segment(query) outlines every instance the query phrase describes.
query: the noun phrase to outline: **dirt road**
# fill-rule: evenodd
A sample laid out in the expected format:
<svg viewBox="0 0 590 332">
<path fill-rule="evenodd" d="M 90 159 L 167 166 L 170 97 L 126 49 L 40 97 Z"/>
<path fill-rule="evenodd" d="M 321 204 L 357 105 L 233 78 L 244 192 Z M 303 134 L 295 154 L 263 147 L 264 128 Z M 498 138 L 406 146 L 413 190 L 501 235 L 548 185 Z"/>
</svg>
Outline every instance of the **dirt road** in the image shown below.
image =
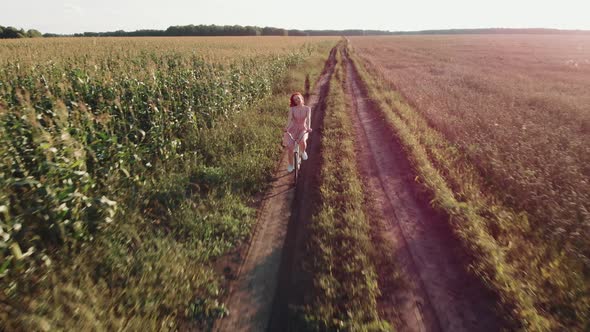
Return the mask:
<svg viewBox="0 0 590 332">
<path fill-rule="evenodd" d="M 416 184 L 413 180 L 415 175 L 400 145 L 379 112 L 367 97 L 364 87 L 353 64 L 344 51 L 344 60 L 346 67 L 346 88 L 354 106 L 355 128 L 358 139 L 359 163 L 367 189 L 371 194 L 378 225 L 384 237 L 389 238 L 394 245 L 397 264 L 408 283 L 384 293 L 381 300 L 381 306 L 393 305 L 397 313 L 397 328 L 402 331 L 498 331 L 500 327 L 495 311 L 496 301 L 475 278 L 466 272 L 464 260 L 458 255 L 460 251 L 444 217 L 436 213 L 425 200 L 418 195 Z"/>
<path fill-rule="evenodd" d="M 480 283 L 476 278 L 467 272 L 465 260 L 444 216 L 436 213 L 425 199 L 418 194 L 413 171 L 401 146 L 369 99 L 355 68 L 344 52 L 347 94 L 351 99 L 354 125 L 357 138 L 358 163 L 371 199 L 369 207 L 373 230 L 392 243 L 397 268 L 405 281 L 402 285 L 381 288 L 380 311 L 401 331 L 500 331 L 501 324 L 495 309 L 497 301 Z M 271 188 L 263 200 L 255 230 L 244 260 L 232 285 L 227 303 L 230 312 L 229 316 L 217 322 L 213 329 L 217 331 L 289 331 L 290 307 L 304 302 L 302 295 L 310 280 L 301 268 L 307 222 L 311 219 L 313 204 L 318 196 L 320 161 L 319 154 L 325 101 L 336 60 L 336 47 L 327 61 L 323 72 L 308 102 L 313 108 L 312 125 L 314 132 L 309 141 L 308 152 L 311 158 L 302 165 L 301 180 L 296 189 L 292 186 L 292 175 L 286 173 L 287 155 L 283 155 Z M 390 268 L 377 266 L 377 273 L 389 273 Z"/>
<path fill-rule="evenodd" d="M 294 254 L 298 241 L 297 232 L 307 217 L 300 211 L 307 211 L 306 206 L 312 205 L 305 199 L 295 199 L 296 189 L 293 185 L 293 174 L 287 173 L 288 155 L 284 153 L 274 175 L 271 187 L 264 198 L 260 208 L 255 229 L 244 260 L 239 269 L 235 280 L 232 284 L 226 304 L 229 310 L 229 315 L 215 323 L 214 331 L 266 331 L 273 315 L 273 324 L 283 324 L 283 314 L 287 313 L 285 302 L 289 295 L 282 286 L 283 292 L 277 293 L 279 282 L 283 286 L 288 283 Z M 308 141 L 308 151 L 309 159 L 302 164 L 301 179 L 298 183 L 297 192 L 312 192 L 313 174 L 319 170 L 319 142 L 323 117 L 323 99 L 333 71 L 335 50 L 334 47 L 314 90 L 306 102 L 312 109 L 312 127 L 314 131 Z M 276 303 L 275 308 L 273 313 L 273 303 Z"/>
</svg>

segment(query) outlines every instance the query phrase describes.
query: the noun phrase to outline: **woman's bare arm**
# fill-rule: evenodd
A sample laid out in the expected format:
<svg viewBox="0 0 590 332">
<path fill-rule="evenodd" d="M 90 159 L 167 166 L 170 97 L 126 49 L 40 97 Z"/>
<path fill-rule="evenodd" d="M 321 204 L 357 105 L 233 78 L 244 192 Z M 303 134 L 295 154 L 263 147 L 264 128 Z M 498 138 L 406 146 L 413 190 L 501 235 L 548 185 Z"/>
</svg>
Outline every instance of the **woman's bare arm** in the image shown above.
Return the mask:
<svg viewBox="0 0 590 332">
<path fill-rule="evenodd" d="M 284 129 L 286 132 L 291 125 L 292 119 L 292 111 L 290 107 L 289 111 L 287 124 L 285 128 Z"/>
</svg>

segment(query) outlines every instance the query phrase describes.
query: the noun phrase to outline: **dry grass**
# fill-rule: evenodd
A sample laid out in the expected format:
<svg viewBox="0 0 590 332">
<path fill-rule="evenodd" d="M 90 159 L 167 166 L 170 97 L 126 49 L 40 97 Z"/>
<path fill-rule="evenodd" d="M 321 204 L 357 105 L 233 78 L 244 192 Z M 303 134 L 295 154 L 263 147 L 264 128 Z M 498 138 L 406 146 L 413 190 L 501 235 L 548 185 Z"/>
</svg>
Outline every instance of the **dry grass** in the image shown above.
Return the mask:
<svg viewBox="0 0 590 332">
<path fill-rule="evenodd" d="M 589 178 L 590 170 L 590 108 L 590 38 L 586 36 L 558 37 L 537 36 L 533 37 L 509 36 L 487 37 L 468 36 L 464 37 L 424 37 L 379 39 L 380 48 L 374 48 L 377 38 L 353 39 L 353 43 L 362 58 L 380 69 L 411 104 L 426 117 L 428 121 L 448 139 L 462 148 L 470 158 L 503 193 L 506 201 L 515 207 L 533 213 L 541 225 L 554 224 L 574 219 L 580 214 L 588 221 L 590 194 Z M 584 233 L 575 224 L 564 231 Z"/>
<path fill-rule="evenodd" d="M 506 261 L 496 264 L 498 269 L 507 268 L 514 271 L 513 282 L 534 301 L 535 314 L 549 318 L 551 326 L 572 329 L 588 328 L 589 295 L 588 290 L 590 215 L 590 148 L 586 145 L 590 138 L 590 89 L 590 39 L 586 36 L 419 36 L 407 37 L 352 38 L 352 45 L 373 75 L 383 78 L 388 87 L 401 93 L 400 100 L 407 101 L 409 108 L 399 112 L 408 124 L 417 121 L 415 116 L 421 116 L 435 132 L 424 135 L 415 134 L 458 201 L 471 205 L 486 222 L 484 233 L 492 236 Z M 487 276 L 493 281 L 498 275 Z"/>
</svg>

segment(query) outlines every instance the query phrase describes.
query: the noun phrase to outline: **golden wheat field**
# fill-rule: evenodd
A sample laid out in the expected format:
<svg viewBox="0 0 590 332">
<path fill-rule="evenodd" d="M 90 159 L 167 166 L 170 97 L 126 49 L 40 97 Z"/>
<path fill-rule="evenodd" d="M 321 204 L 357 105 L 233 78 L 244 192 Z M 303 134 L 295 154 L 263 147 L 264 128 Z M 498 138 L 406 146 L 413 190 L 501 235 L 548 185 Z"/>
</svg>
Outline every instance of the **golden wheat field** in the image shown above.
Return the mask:
<svg viewBox="0 0 590 332">
<path fill-rule="evenodd" d="M 571 35 L 549 36 L 509 35 L 350 37 L 352 47 L 371 73 L 392 90 L 397 92 L 414 113 L 405 118 L 408 123 L 416 123 L 414 116 L 423 120 L 431 134 L 422 136 L 420 144 L 426 147 L 430 161 L 441 174 L 459 202 L 472 205 L 487 224 L 481 231 L 490 236 L 503 258 L 487 266 L 496 266 L 489 275 L 492 281 L 501 269 L 514 268 L 514 274 L 508 279 L 523 286 L 506 297 L 532 299 L 527 306 L 556 325 L 552 328 L 582 328 L 588 326 L 590 303 L 590 146 L 590 37 Z M 499 281 L 494 288 L 503 288 Z"/>
</svg>

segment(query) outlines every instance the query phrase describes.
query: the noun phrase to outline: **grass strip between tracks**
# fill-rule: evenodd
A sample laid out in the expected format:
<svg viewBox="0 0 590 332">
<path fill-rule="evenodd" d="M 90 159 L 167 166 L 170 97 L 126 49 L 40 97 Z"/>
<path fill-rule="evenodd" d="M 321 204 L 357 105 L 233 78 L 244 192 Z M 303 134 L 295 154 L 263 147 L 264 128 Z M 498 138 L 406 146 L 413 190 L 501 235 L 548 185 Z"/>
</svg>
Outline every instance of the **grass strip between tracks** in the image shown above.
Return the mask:
<svg viewBox="0 0 590 332">
<path fill-rule="evenodd" d="M 391 331 L 388 323 L 380 319 L 377 310 L 377 300 L 379 289 L 375 267 L 371 255 L 375 252 L 370 235 L 370 226 L 363 209 L 365 198 L 361 181 L 355 160 L 354 141 L 354 130 L 348 104 L 343 91 L 343 81 L 345 76 L 340 55 L 338 55 L 335 71 L 330 84 L 321 143 L 322 163 L 320 177 L 320 194 L 321 200 L 311 222 L 306 248 L 309 252 L 305 266 L 313 277 L 313 285 L 303 310 L 302 330 L 352 330 Z"/>
</svg>

